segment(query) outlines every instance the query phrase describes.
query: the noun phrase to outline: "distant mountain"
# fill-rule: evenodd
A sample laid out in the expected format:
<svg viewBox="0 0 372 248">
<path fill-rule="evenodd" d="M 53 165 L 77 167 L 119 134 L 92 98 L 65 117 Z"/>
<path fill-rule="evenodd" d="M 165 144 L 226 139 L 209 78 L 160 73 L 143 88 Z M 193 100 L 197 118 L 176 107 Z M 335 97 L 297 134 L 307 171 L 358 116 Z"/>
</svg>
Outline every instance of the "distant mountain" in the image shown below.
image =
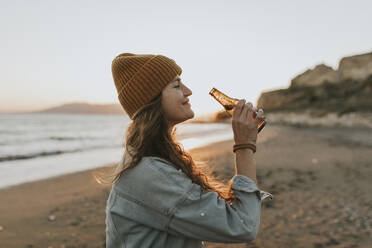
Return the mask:
<svg viewBox="0 0 372 248">
<path fill-rule="evenodd" d="M 120 104 L 96 104 L 80 103 L 76 102 L 78 103 L 69 103 L 54 107 L 49 108 L 39 111 L 34 111 L 31 113 L 56 113 L 77 114 L 97 114 L 118 115 L 125 114 L 125 112 Z"/>
</svg>

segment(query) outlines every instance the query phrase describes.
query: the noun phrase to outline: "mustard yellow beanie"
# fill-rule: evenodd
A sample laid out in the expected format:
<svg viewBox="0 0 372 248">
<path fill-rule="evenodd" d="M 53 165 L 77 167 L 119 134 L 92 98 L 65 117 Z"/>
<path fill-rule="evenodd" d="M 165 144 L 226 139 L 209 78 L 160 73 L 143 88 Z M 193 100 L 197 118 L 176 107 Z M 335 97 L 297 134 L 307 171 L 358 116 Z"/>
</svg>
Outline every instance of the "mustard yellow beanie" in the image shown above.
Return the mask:
<svg viewBox="0 0 372 248">
<path fill-rule="evenodd" d="M 174 60 L 162 55 L 140 54 L 124 53 L 117 56 L 113 61 L 111 66 L 114 81 L 118 94 L 118 98 L 122 106 L 132 121 L 134 116 L 139 109 L 147 104 L 165 88 L 177 75 L 181 75 L 182 69 L 176 64 Z"/>
</svg>

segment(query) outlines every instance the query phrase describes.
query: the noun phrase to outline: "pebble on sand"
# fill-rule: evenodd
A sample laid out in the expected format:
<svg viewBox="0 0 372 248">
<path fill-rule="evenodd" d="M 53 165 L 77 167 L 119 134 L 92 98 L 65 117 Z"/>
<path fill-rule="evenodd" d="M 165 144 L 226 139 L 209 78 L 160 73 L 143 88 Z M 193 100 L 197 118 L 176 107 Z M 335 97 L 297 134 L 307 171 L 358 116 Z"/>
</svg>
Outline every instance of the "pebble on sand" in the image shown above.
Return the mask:
<svg viewBox="0 0 372 248">
<path fill-rule="evenodd" d="M 55 215 L 49 215 L 48 218 L 49 221 L 55 221 L 56 217 Z"/>
</svg>

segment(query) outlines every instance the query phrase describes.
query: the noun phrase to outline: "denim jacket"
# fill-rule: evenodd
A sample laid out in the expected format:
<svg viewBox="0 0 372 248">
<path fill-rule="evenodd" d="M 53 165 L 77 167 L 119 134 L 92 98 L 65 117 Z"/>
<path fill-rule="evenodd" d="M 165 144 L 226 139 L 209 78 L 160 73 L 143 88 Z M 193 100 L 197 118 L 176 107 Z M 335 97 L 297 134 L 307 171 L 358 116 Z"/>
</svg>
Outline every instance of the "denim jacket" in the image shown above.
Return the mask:
<svg viewBox="0 0 372 248">
<path fill-rule="evenodd" d="M 177 169 L 166 160 L 156 157 L 143 157 L 141 161 L 133 168 L 126 171 L 112 187 L 107 201 L 106 214 L 106 248 L 129 248 L 136 247 L 145 248 L 149 247 L 156 248 L 173 248 L 202 247 L 205 241 L 224 243 L 235 243 L 248 242 L 255 239 L 260 226 L 260 214 L 262 197 L 259 190 L 253 180 L 243 175 L 234 175 L 232 186 L 234 194 L 237 198 L 231 206 L 215 192 L 204 192 L 199 185 L 193 183 L 182 171 Z"/>
</svg>

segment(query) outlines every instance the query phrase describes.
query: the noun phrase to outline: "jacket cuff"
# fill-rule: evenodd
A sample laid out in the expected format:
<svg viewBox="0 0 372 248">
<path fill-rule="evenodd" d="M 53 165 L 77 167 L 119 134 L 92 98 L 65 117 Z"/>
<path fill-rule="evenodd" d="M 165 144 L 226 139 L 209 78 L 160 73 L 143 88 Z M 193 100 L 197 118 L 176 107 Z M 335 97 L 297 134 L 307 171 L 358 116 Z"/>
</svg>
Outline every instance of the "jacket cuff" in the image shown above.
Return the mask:
<svg viewBox="0 0 372 248">
<path fill-rule="evenodd" d="M 250 193 L 250 192 L 254 192 L 259 191 L 256 184 L 253 180 L 246 176 L 238 174 L 239 175 L 235 175 L 233 181 L 232 185 L 232 189 L 237 190 L 238 190 Z"/>
<path fill-rule="evenodd" d="M 232 187 L 230 187 L 234 190 L 237 190 L 250 193 L 255 192 L 259 199 L 262 200 L 267 199 L 265 198 L 272 199 L 273 197 L 274 196 L 270 193 L 259 189 L 254 181 L 248 177 L 247 176 L 238 174 L 239 175 L 235 175 L 233 180 Z"/>
</svg>

